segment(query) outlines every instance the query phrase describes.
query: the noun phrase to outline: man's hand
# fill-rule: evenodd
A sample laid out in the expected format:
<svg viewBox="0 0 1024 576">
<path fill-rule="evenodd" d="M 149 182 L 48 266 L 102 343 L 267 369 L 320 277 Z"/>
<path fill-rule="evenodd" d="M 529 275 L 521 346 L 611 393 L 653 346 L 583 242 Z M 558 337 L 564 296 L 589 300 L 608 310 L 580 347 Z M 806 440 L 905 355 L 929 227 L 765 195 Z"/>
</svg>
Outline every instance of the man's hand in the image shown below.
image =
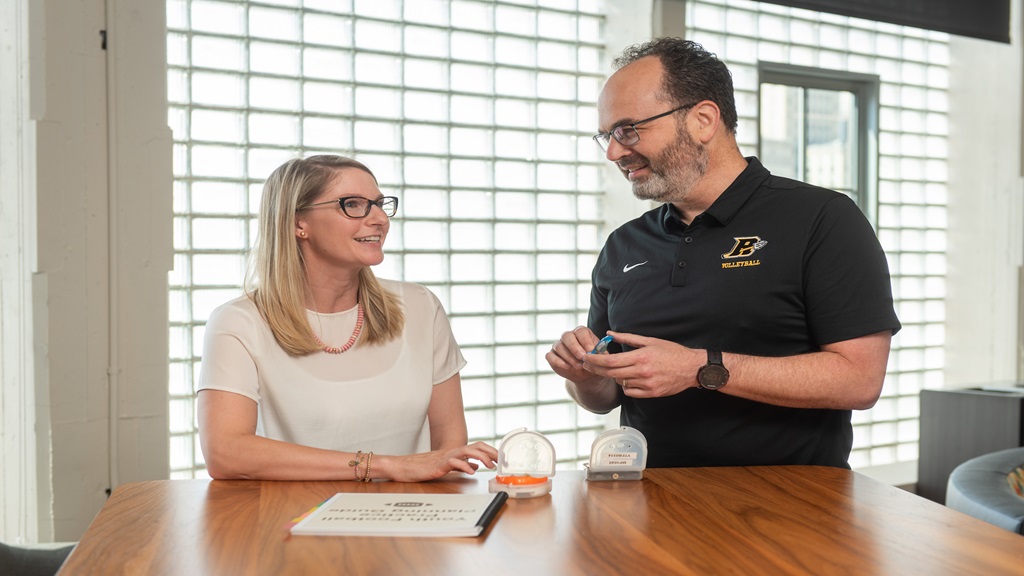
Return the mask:
<svg viewBox="0 0 1024 576">
<path fill-rule="evenodd" d="M 555 373 L 570 381 L 578 383 L 594 378 L 595 374 L 584 367 L 584 359 L 600 339 L 586 326 L 579 326 L 572 330 L 564 333 L 561 339 L 555 342 L 545 358 Z"/>
<path fill-rule="evenodd" d="M 560 340 L 556 341 L 545 357 L 552 369 L 566 380 L 566 390 L 579 405 L 588 410 L 598 413 L 606 413 L 618 406 L 621 400 L 621 391 L 615 381 L 590 371 L 584 362 L 584 358 L 596 356 L 609 356 L 609 354 L 589 354 L 600 339 L 586 326 L 579 326 L 571 331 L 565 332 Z"/>
<path fill-rule="evenodd" d="M 622 388 L 625 395 L 637 398 L 650 398 L 670 396 L 697 385 L 696 376 L 698 369 L 706 363 L 706 357 L 701 351 L 690 349 L 670 341 L 627 333 L 609 332 L 617 342 L 634 349 L 624 353 L 605 355 L 586 355 L 583 365 L 584 369 L 599 375 L 614 379 Z"/>
</svg>

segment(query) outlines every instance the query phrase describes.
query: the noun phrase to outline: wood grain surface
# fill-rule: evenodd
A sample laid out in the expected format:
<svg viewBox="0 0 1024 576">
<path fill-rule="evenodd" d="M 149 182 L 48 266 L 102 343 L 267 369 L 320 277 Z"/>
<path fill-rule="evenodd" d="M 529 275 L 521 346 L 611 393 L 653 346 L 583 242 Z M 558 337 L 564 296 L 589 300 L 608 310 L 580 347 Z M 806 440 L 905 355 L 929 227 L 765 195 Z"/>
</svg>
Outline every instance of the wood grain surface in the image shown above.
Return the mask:
<svg viewBox="0 0 1024 576">
<path fill-rule="evenodd" d="M 723 574 L 1024 574 L 1024 538 L 849 470 L 822 467 L 780 466 L 647 470 L 642 481 L 586 482 L 582 471 L 558 471 L 551 494 L 537 499 L 510 499 L 488 530 L 480 538 L 419 538 L 288 536 L 287 523 L 338 492 L 415 493 L 485 493 L 491 473 L 452 476 L 433 482 L 416 484 L 392 483 L 170 480 L 128 484 L 117 488 L 58 574 L 231 575 L 235 574 L 454 575 L 469 574 L 489 576 Z"/>
</svg>

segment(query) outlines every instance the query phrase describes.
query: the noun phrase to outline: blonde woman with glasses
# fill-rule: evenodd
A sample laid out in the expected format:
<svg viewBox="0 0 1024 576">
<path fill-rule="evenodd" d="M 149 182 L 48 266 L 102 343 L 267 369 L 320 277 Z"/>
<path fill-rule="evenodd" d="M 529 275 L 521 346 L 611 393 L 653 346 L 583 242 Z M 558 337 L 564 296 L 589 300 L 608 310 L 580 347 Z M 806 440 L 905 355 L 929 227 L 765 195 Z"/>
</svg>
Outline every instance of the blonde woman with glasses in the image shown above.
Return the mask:
<svg viewBox="0 0 1024 576">
<path fill-rule="evenodd" d="M 459 372 L 466 365 L 439 300 L 427 289 L 416 284 L 377 279 L 370 267 L 383 261 L 383 245 L 399 199 L 382 194 L 370 169 L 357 161 L 339 156 L 322 155 L 288 161 L 271 174 L 264 187 L 260 210 L 259 233 L 246 283 L 246 294 L 217 307 L 207 323 L 197 403 L 201 445 L 210 476 L 219 479 L 344 480 L 368 481 L 378 479 L 409 482 L 432 480 L 451 472 L 473 474 L 480 464 L 492 468 L 498 455 L 494 448 L 479 441 L 468 446 Z"/>
</svg>

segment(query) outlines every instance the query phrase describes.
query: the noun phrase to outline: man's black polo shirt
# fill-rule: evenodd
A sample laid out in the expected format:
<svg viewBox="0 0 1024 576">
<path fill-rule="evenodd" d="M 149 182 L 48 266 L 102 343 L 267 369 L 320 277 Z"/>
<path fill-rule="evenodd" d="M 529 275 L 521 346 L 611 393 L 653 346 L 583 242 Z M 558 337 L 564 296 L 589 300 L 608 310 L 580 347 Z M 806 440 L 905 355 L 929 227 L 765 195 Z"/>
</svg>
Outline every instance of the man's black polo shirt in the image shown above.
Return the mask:
<svg viewBox="0 0 1024 576">
<path fill-rule="evenodd" d="M 665 204 L 620 227 L 610 235 L 594 269 L 589 326 L 599 337 L 609 329 L 673 341 L 688 347 L 762 356 L 780 357 L 817 351 L 824 345 L 901 327 L 893 308 L 887 261 L 873 230 L 855 203 L 842 194 L 770 174 L 756 158 L 748 158 L 749 165 L 713 205 L 686 227 L 671 204 Z M 649 467 L 734 465 L 813 464 L 847 467 L 852 443 L 851 411 L 783 408 L 692 387 L 674 396 L 652 399 L 623 398 L 620 423 L 641 430 L 649 443 Z"/>
</svg>

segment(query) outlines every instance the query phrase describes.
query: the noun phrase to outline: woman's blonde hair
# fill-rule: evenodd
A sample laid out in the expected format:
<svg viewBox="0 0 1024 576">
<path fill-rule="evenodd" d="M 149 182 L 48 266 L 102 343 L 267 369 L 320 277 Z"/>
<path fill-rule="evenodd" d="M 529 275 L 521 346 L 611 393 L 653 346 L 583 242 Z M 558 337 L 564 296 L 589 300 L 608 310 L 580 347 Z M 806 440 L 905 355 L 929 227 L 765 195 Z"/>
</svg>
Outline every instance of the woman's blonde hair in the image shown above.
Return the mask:
<svg viewBox="0 0 1024 576">
<path fill-rule="evenodd" d="M 246 276 L 245 291 L 269 325 L 277 341 L 289 354 L 304 355 L 321 350 L 306 314 L 305 301 L 310 292 L 303 259 L 295 233 L 297 213 L 312 203 L 343 169 L 359 169 L 376 178 L 367 166 L 353 159 L 332 155 L 317 155 L 302 159 L 292 159 L 276 169 L 268 178 L 264 186 L 259 215 L 259 228 Z M 364 309 L 364 325 L 357 345 L 383 343 L 398 338 L 404 327 L 404 312 L 397 296 L 383 288 L 369 267 L 359 270 L 359 289 L 358 298 Z"/>
</svg>

